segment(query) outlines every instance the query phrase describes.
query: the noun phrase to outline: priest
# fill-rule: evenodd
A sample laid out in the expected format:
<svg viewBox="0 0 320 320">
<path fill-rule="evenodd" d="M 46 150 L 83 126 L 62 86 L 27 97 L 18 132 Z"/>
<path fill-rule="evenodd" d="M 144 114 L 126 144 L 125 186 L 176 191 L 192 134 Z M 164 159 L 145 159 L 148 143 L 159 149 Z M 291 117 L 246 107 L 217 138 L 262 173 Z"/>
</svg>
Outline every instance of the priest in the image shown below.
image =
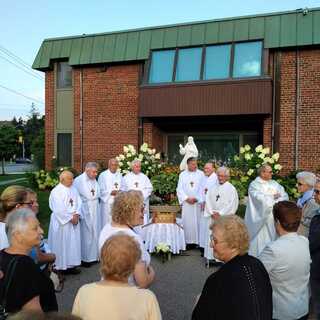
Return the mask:
<svg viewBox="0 0 320 320">
<path fill-rule="evenodd" d="M 94 162 L 88 162 L 85 167 L 85 172 L 76 178 L 74 182 L 74 186 L 78 191 L 82 201 L 80 222 L 81 238 L 81 254 L 82 266 L 90 268 L 91 264 L 99 260 L 99 256 L 98 241 L 100 232 L 102 228 L 101 225 L 101 219 L 99 202 L 100 190 L 98 183 L 96 179 L 98 172 L 98 165 Z"/>
<path fill-rule="evenodd" d="M 116 196 L 119 191 L 123 190 L 123 179 L 121 174 L 118 170 L 119 166 L 118 159 L 113 158 L 108 161 L 108 169 L 102 172 L 99 176 L 98 182 L 100 189 L 100 205 L 102 224 L 102 228 L 106 224 L 111 222 L 111 208 L 114 201 L 114 197 Z"/>
<path fill-rule="evenodd" d="M 272 169 L 270 165 L 264 163 L 258 170 L 259 175 L 255 180 L 250 183 L 248 191 L 248 203 L 245 214 L 245 222 L 250 235 L 250 245 L 249 254 L 257 257 L 270 242 L 276 240 L 276 232 L 274 224 L 274 220 L 272 212 L 274 204 L 280 201 L 288 200 L 288 196 L 283 187 L 278 183 L 272 179 Z"/>
<path fill-rule="evenodd" d="M 147 224 L 149 220 L 149 198 L 152 192 L 153 188 L 149 178 L 141 172 L 141 161 L 137 159 L 132 161 L 131 166 L 131 172 L 127 173 L 124 177 L 124 191 L 134 190 L 138 190 L 142 192 L 144 200 L 144 224 Z M 140 231 L 140 226 L 136 231 Z"/>
<path fill-rule="evenodd" d="M 211 221 L 210 217 L 206 216 L 204 216 L 205 202 L 206 196 L 209 190 L 211 190 L 218 182 L 217 176 L 215 172 L 215 162 L 211 160 L 204 165 L 203 171 L 204 173 L 204 177 L 202 183 L 202 190 L 203 200 L 204 200 L 201 204 L 201 216 L 200 221 L 199 242 L 200 250 L 202 255 L 207 244 L 209 228 Z"/>
<path fill-rule="evenodd" d="M 81 213 L 81 199 L 77 190 L 73 185 L 73 174 L 69 171 L 65 170 L 60 174 L 59 179 L 60 183 L 51 191 L 49 198 L 49 206 L 52 211 L 49 228 L 48 237 L 48 243 L 51 250 L 56 256 L 55 267 L 58 272 L 76 274 L 80 272 L 80 270 L 75 268 L 81 264 L 80 226 L 79 221 Z"/>
<path fill-rule="evenodd" d="M 184 230 L 187 248 L 191 248 L 199 244 L 199 230 L 201 213 L 201 202 L 203 201 L 202 188 L 202 183 L 204 176 L 203 172 L 197 168 L 197 159 L 193 157 L 187 159 L 187 169 L 181 172 L 179 176 L 178 184 L 177 189 L 177 195 L 179 202 L 182 207 L 182 222 Z"/>
<path fill-rule="evenodd" d="M 210 241 L 211 231 L 209 228 L 214 221 L 221 216 L 235 214 L 238 208 L 239 203 L 239 199 L 237 191 L 233 185 L 228 181 L 230 178 L 230 172 L 228 168 L 224 167 L 217 168 L 217 175 L 218 183 L 211 188 L 207 193 L 206 198 L 206 205 L 204 215 L 207 219 L 206 242 L 204 255 L 207 261 L 214 260 L 212 247 L 211 249 L 210 245 Z"/>
</svg>

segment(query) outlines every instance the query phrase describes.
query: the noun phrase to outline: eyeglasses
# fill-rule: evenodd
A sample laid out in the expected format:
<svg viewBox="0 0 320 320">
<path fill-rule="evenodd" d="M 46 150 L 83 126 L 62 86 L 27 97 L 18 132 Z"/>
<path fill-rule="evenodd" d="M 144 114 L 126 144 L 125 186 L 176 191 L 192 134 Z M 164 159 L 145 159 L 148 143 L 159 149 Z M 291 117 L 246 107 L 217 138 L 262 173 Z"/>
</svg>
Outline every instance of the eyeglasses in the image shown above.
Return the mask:
<svg viewBox="0 0 320 320">
<path fill-rule="evenodd" d="M 31 202 L 24 202 L 19 204 L 24 205 L 29 205 L 27 206 L 31 207 L 36 204 L 38 204 L 38 202 L 34 200 L 29 201 Z"/>
<path fill-rule="evenodd" d="M 314 189 L 314 193 L 316 194 L 320 194 L 320 190 L 316 189 Z"/>
<path fill-rule="evenodd" d="M 306 184 L 299 182 L 297 184 L 298 186 L 302 186 Z"/>
<path fill-rule="evenodd" d="M 214 243 L 216 245 L 220 243 L 226 242 L 227 241 L 219 240 L 218 239 L 214 237 L 215 236 L 211 234 L 210 237 L 210 241 Z"/>
</svg>

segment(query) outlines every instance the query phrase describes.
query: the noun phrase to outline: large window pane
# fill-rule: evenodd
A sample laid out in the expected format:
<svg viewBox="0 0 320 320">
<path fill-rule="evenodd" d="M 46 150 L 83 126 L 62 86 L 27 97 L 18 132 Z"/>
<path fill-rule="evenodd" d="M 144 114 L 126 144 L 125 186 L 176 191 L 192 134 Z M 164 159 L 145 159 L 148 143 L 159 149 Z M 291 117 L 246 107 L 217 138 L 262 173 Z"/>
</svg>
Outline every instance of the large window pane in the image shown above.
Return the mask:
<svg viewBox="0 0 320 320">
<path fill-rule="evenodd" d="M 262 46 L 262 42 L 249 42 L 243 43 L 235 44 L 234 60 L 233 73 L 233 77 L 244 77 L 261 76 L 261 64 Z"/>
<path fill-rule="evenodd" d="M 173 69 L 174 63 L 175 50 L 165 50 L 163 51 L 156 51 L 152 52 L 151 67 L 150 69 L 149 82 L 153 83 L 172 82 Z"/>
<path fill-rule="evenodd" d="M 71 166 L 72 164 L 72 134 L 70 133 L 58 133 L 57 136 L 57 164 L 60 166 Z"/>
<path fill-rule="evenodd" d="M 176 81 L 187 81 L 200 80 L 200 73 L 202 53 L 202 48 L 189 48 L 187 49 L 180 49 L 178 53 L 178 59 L 176 73 Z"/>
<path fill-rule="evenodd" d="M 57 65 L 57 88 L 60 89 L 67 88 L 71 88 L 72 86 L 72 69 L 70 65 L 66 62 L 59 62 Z"/>
<path fill-rule="evenodd" d="M 215 46 L 209 46 L 206 48 L 205 65 L 204 70 L 204 74 L 203 78 L 206 80 L 211 79 L 221 79 L 229 77 L 230 61 L 231 45 L 217 45 Z"/>
</svg>

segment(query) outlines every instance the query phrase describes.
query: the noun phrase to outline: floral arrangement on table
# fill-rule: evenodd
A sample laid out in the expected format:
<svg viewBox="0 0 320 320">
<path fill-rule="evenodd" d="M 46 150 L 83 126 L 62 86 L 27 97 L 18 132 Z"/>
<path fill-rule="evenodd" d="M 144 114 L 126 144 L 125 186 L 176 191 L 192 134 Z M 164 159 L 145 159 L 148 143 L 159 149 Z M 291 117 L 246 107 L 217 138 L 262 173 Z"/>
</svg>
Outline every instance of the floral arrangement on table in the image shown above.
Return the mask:
<svg viewBox="0 0 320 320">
<path fill-rule="evenodd" d="M 76 177 L 78 174 L 76 170 L 70 167 L 59 167 L 51 171 L 41 170 L 34 172 L 30 172 L 26 173 L 26 176 L 28 180 L 30 185 L 34 188 L 40 190 L 50 190 L 54 188 L 59 182 L 59 176 L 62 171 L 66 170 L 70 170 Z"/>
<path fill-rule="evenodd" d="M 150 201 L 153 204 L 162 204 L 177 205 L 178 203 L 176 192 L 179 176 L 180 171 L 178 166 L 171 165 L 167 164 L 164 164 L 161 169 L 159 173 L 151 177 L 151 181 L 153 186 L 154 195 Z"/>
<path fill-rule="evenodd" d="M 284 186 L 290 197 L 291 198 L 295 198 L 297 195 L 297 190 L 295 187 L 295 180 L 293 185 L 291 181 L 287 186 L 284 182 L 288 179 L 278 175 L 282 167 L 279 163 L 280 156 L 278 152 L 273 154 L 270 153 L 270 148 L 260 145 L 253 149 L 248 145 L 246 145 L 242 147 L 241 146 L 239 155 L 235 155 L 228 165 L 230 167 L 230 171 L 231 177 L 230 181 L 236 188 L 238 192 L 240 199 L 244 199 L 247 195 L 248 189 L 250 182 L 256 178 L 258 174 L 258 169 L 264 164 L 268 164 L 272 168 L 274 175 L 274 179 L 275 179 Z"/>
<path fill-rule="evenodd" d="M 165 243 L 159 242 L 155 248 L 155 252 L 160 255 L 161 255 L 162 259 L 162 262 L 165 262 L 165 258 L 167 260 L 171 260 L 171 249 L 169 245 Z"/>
<path fill-rule="evenodd" d="M 138 151 L 137 151 L 133 145 L 128 144 L 123 147 L 123 153 L 118 155 L 116 158 L 119 162 L 119 167 L 122 174 L 125 174 L 129 172 L 132 161 L 137 159 L 141 161 L 141 171 L 149 177 L 149 178 L 156 174 L 160 171 L 162 166 L 161 161 L 161 157 L 160 153 L 156 153 L 156 149 L 150 149 L 147 143 L 143 143 Z"/>
</svg>

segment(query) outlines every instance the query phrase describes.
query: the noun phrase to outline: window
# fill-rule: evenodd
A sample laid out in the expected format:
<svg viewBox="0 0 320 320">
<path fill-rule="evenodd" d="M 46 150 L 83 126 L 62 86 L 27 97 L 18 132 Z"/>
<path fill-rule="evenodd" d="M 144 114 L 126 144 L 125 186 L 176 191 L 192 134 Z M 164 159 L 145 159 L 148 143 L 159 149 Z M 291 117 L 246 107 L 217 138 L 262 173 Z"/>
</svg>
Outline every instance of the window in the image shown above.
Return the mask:
<svg viewBox="0 0 320 320">
<path fill-rule="evenodd" d="M 156 83 L 205 80 L 211 80 L 233 78 L 243 78 L 248 77 L 261 76 L 262 50 L 262 41 L 254 41 L 250 42 L 237 43 L 218 45 L 213 45 L 202 47 L 185 48 L 170 50 L 153 51 L 149 73 L 149 83 Z M 205 54 L 203 56 L 203 50 L 205 50 Z M 201 75 L 203 67 L 203 75 Z"/>
<path fill-rule="evenodd" d="M 72 69 L 70 65 L 66 62 L 59 62 L 57 65 L 57 88 L 60 89 L 67 88 L 71 88 L 72 86 Z"/>
<path fill-rule="evenodd" d="M 229 77 L 230 65 L 231 45 L 216 45 L 214 46 L 208 46 L 206 49 L 205 65 L 204 70 L 204 74 L 203 78 L 206 80 L 213 79 L 224 79 Z"/>
<path fill-rule="evenodd" d="M 60 166 L 71 166 L 72 164 L 72 134 L 70 133 L 58 133 L 57 136 L 57 164 Z"/>
<path fill-rule="evenodd" d="M 234 53 L 234 58 L 233 77 L 237 78 L 238 77 L 244 77 L 261 76 L 261 64 L 262 46 L 262 42 L 249 42 L 243 43 L 235 44 Z"/>
<path fill-rule="evenodd" d="M 149 82 L 152 83 L 173 82 L 172 81 L 174 62 L 175 50 L 165 50 L 163 51 L 156 51 L 152 52 L 151 66 L 150 71 Z"/>
<path fill-rule="evenodd" d="M 176 74 L 176 81 L 191 81 L 200 80 L 201 59 L 202 57 L 202 48 L 189 48 L 187 49 L 180 49 L 178 53 L 178 58 Z"/>
</svg>

